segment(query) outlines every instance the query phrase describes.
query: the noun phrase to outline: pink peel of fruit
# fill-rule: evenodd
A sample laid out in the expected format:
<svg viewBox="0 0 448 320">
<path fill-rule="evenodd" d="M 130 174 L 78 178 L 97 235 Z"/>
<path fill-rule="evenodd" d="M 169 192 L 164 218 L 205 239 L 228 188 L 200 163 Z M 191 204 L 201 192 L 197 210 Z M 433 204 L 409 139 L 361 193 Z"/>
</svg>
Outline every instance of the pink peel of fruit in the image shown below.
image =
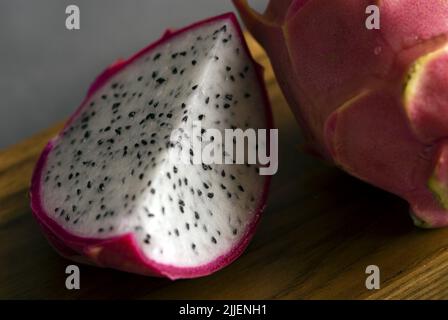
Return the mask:
<svg viewBox="0 0 448 320">
<path fill-rule="evenodd" d="M 233 0 L 246 26 L 266 51 L 270 58 L 280 85 L 303 131 L 310 148 L 321 157 L 333 162 L 352 175 L 406 199 L 410 205 L 412 215 L 416 224 L 423 227 L 439 227 L 448 225 L 448 139 L 448 1 L 392 0 L 375 1 L 367 0 L 271 0 L 264 14 L 252 10 L 246 0 Z M 365 25 L 367 19 L 366 8 L 371 5 L 377 5 L 380 13 L 380 29 L 369 30 Z"/>
</svg>

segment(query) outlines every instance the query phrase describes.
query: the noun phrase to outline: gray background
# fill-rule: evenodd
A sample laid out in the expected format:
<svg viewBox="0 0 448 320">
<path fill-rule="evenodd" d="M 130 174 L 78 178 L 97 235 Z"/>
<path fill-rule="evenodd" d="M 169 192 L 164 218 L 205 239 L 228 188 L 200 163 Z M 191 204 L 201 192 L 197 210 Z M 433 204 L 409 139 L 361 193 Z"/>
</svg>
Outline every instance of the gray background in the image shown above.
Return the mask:
<svg viewBox="0 0 448 320">
<path fill-rule="evenodd" d="M 230 0 L 46 0 L 0 0 L 0 149 L 12 144 L 41 130 L 60 120 L 64 119 L 79 105 L 89 85 L 97 74 L 119 57 L 127 57 L 156 39 L 169 27 L 180 27 L 206 17 L 234 10 Z M 65 7 L 70 4 L 78 5 L 80 9 L 81 30 L 70 31 L 65 28 Z M 252 7 L 262 12 L 266 5 L 267 0 L 251 0 Z"/>
</svg>

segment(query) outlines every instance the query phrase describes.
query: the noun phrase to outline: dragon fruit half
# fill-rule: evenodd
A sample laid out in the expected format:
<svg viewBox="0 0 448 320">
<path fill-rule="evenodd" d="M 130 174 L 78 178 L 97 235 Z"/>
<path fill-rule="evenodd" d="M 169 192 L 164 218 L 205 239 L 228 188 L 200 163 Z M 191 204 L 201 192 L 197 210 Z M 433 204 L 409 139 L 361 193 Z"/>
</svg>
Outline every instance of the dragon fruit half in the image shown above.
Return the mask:
<svg viewBox="0 0 448 320">
<path fill-rule="evenodd" d="M 69 120 L 60 134 L 48 143 L 36 165 L 30 193 L 33 212 L 49 240 L 62 255 L 74 260 L 146 275 L 163 276 L 171 279 L 196 277 L 209 274 L 229 264 L 240 255 L 250 240 L 265 204 L 270 177 L 259 174 L 260 164 L 188 164 L 171 162 L 186 149 L 192 155 L 191 139 L 214 140 L 205 133 L 210 128 L 221 131 L 227 128 L 272 128 L 272 117 L 259 67 L 251 57 L 234 14 L 225 14 L 192 25 L 177 31 L 167 31 L 161 39 L 127 60 L 117 62 L 100 75 L 92 85 L 84 101 Z M 198 136 L 191 136 L 191 130 L 199 120 L 202 128 Z M 183 132 L 180 140 L 173 142 L 170 134 L 176 129 Z"/>
<path fill-rule="evenodd" d="M 330 0 L 271 0 L 264 14 L 252 10 L 246 0 L 233 0 L 247 27 L 266 50 L 271 59 L 278 80 L 313 151 L 324 158 L 333 162 L 354 176 L 402 197 L 410 203 L 412 215 L 416 224 L 423 227 L 438 227 L 448 225 L 448 139 L 448 82 L 448 1 L 440 0 Z M 379 9 L 380 29 L 366 27 L 372 8 Z"/>
</svg>

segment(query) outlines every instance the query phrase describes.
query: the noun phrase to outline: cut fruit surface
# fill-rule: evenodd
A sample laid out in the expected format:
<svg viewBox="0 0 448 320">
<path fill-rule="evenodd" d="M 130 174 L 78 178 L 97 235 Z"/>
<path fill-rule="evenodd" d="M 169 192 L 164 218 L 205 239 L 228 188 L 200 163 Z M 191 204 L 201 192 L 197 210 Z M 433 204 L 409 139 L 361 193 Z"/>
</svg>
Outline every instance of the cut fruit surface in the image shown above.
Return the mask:
<svg viewBox="0 0 448 320">
<path fill-rule="evenodd" d="M 192 159 L 194 155 L 193 141 L 213 141 L 214 137 L 206 134 L 208 129 L 215 129 L 223 133 L 225 129 L 272 129 L 272 119 L 259 68 L 250 56 L 235 17 L 231 14 L 225 14 L 176 31 L 167 32 L 161 39 L 128 60 L 117 63 L 104 72 L 92 86 L 82 105 L 74 114 L 58 137 L 50 142 L 41 156 L 33 177 L 31 196 L 35 215 L 57 247 L 67 246 L 68 251 L 62 253 L 72 258 L 78 254 L 97 264 L 138 273 L 179 278 L 194 277 L 208 274 L 228 264 L 241 254 L 252 236 L 265 202 L 270 177 L 259 175 L 258 165 L 195 164 L 182 162 L 181 156 L 186 150 Z M 182 133 L 178 140 L 172 141 L 173 129 Z M 193 134 L 199 123 L 202 129 L 197 136 Z"/>
</svg>

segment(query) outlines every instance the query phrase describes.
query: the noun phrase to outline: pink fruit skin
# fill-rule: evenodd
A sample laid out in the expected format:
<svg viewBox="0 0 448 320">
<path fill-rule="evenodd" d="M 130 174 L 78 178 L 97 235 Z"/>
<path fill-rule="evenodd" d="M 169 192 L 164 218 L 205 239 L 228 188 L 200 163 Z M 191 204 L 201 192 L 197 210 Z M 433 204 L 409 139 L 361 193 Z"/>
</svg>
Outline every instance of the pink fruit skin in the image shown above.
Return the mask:
<svg viewBox="0 0 448 320">
<path fill-rule="evenodd" d="M 448 49 L 448 2 L 440 0 L 429 1 L 413 0 L 271 0 L 264 14 L 252 10 L 246 0 L 233 0 L 246 26 L 266 51 L 270 58 L 280 85 L 314 153 L 334 163 L 352 175 L 402 197 L 410 203 L 411 213 L 417 225 L 425 227 L 439 227 L 448 225 Z M 380 10 L 380 29 L 368 30 L 365 25 L 368 15 L 365 11 L 369 5 L 376 5 Z"/>
<path fill-rule="evenodd" d="M 179 267 L 172 265 L 161 264 L 146 257 L 141 250 L 131 233 L 107 239 L 83 238 L 70 233 L 50 218 L 43 208 L 40 193 L 42 178 L 42 172 L 48 155 L 52 150 L 54 142 L 60 136 L 56 136 L 48 143 L 40 156 L 34 170 L 31 183 L 30 194 L 32 212 L 52 246 L 63 256 L 74 261 L 145 275 L 159 277 L 165 277 L 173 280 L 181 278 L 193 278 L 208 275 L 228 265 L 241 255 L 249 243 L 254 234 L 262 212 L 264 210 L 271 178 L 266 176 L 262 193 L 253 221 L 247 227 L 240 241 L 228 252 L 210 263 L 196 267 Z M 234 25 L 250 58 L 251 56 L 240 27 L 234 13 L 227 13 L 191 25 L 175 31 L 167 30 L 160 39 L 126 60 L 119 60 L 99 75 L 89 89 L 86 97 L 83 102 L 66 123 L 63 130 L 78 116 L 86 105 L 85 102 L 114 75 L 143 55 L 147 54 L 160 44 L 173 38 L 182 33 L 208 23 L 221 20 L 229 21 Z M 272 114 L 263 79 L 263 68 L 252 60 L 257 70 L 257 75 L 264 101 L 265 114 L 267 119 L 266 128 L 270 129 L 274 127 Z"/>
</svg>

